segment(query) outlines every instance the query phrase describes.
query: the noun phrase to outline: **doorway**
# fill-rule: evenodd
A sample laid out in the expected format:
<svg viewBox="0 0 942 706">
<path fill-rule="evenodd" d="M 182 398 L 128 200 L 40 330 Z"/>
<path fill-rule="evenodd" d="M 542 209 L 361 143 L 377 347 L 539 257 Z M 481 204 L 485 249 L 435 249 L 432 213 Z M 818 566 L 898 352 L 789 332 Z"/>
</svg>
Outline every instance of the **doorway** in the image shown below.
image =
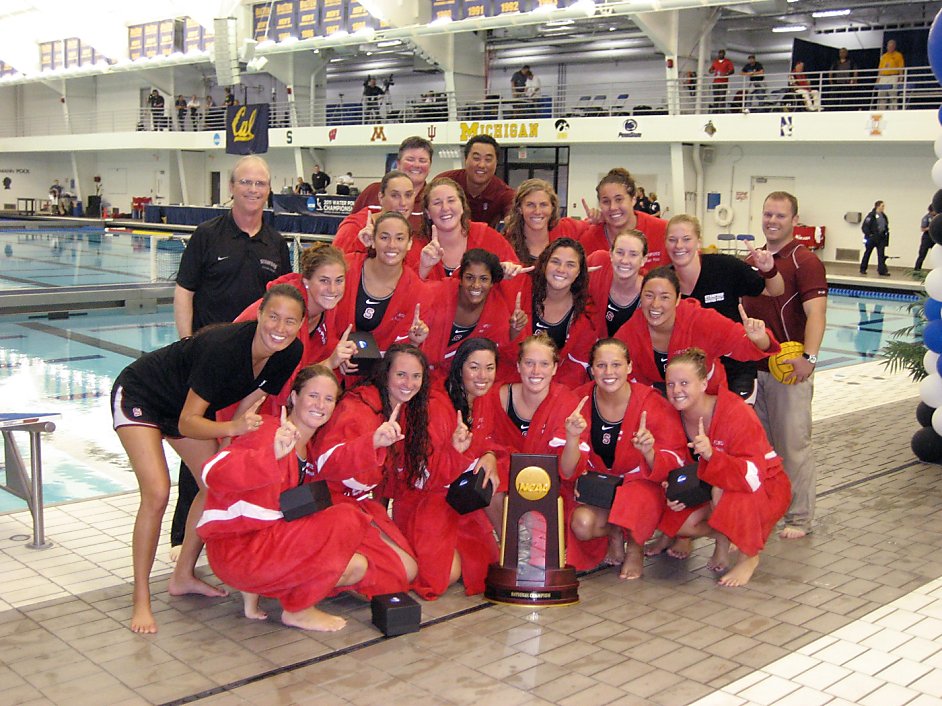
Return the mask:
<svg viewBox="0 0 942 706">
<path fill-rule="evenodd" d="M 503 148 L 503 179 L 511 187 L 515 189 L 526 180 L 535 178 L 544 180 L 551 184 L 558 195 L 560 216 L 565 216 L 568 194 L 569 147 L 543 147 L 519 146 Z"/>
<path fill-rule="evenodd" d="M 214 205 L 221 205 L 221 196 L 220 192 L 221 186 L 221 173 L 218 171 L 212 171 L 210 174 L 210 203 Z"/>
</svg>

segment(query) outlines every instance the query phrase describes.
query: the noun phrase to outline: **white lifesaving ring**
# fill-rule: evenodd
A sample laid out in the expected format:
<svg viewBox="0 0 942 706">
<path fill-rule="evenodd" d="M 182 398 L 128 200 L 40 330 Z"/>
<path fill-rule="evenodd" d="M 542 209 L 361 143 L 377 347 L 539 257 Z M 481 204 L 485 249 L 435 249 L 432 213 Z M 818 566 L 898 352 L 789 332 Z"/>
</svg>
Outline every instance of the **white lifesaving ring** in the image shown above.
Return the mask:
<svg viewBox="0 0 942 706">
<path fill-rule="evenodd" d="M 718 205 L 714 211 L 714 219 L 717 225 L 724 227 L 728 226 L 732 223 L 734 215 L 732 209 L 726 205 Z"/>
</svg>

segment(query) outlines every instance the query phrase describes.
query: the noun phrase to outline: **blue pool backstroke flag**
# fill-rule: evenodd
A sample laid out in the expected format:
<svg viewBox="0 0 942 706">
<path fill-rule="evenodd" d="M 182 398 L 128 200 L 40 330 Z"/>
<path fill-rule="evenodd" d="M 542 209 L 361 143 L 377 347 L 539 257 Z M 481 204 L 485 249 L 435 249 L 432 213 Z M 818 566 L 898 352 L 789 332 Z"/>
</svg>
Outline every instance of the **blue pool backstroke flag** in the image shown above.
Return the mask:
<svg viewBox="0 0 942 706">
<path fill-rule="evenodd" d="M 259 154 L 268 152 L 269 104 L 264 104 L 228 106 L 226 112 L 226 153 L 238 155 Z"/>
</svg>

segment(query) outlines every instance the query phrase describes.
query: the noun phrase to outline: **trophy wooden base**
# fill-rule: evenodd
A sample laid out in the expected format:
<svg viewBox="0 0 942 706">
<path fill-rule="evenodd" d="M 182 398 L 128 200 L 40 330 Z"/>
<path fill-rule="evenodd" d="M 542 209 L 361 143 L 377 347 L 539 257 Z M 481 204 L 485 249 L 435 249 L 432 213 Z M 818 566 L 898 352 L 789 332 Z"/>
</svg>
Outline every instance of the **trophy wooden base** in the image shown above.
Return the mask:
<svg viewBox="0 0 942 706">
<path fill-rule="evenodd" d="M 579 602 L 578 589 L 578 582 L 575 569 L 570 566 L 559 569 L 546 569 L 544 577 L 539 581 L 529 581 L 520 579 L 515 568 L 505 568 L 497 564 L 490 564 L 486 579 L 484 596 L 489 601 L 502 604 L 532 606 L 561 606 L 572 605 Z"/>
</svg>

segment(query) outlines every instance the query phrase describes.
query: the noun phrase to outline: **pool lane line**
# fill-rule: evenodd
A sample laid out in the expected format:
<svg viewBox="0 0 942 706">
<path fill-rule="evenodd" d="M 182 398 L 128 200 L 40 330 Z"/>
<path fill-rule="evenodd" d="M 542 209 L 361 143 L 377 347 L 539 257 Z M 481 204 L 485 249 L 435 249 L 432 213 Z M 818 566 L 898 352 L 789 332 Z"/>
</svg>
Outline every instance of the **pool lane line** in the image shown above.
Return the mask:
<svg viewBox="0 0 942 706">
<path fill-rule="evenodd" d="M 141 350 L 109 342 L 103 339 L 76 332 L 70 331 L 38 322 L 24 322 L 17 325 L 36 331 L 81 343 L 107 351 L 135 359 L 142 357 L 147 352 Z"/>
<path fill-rule="evenodd" d="M 389 639 L 393 639 L 381 635 L 374 638 L 301 661 L 279 667 L 174 700 L 165 702 L 159 706 L 176 706 L 189 703 L 237 689 L 272 677 L 291 672 L 355 652 Z M 466 615 L 472 614 L 494 606 L 491 602 L 483 602 L 477 605 L 437 618 L 421 624 L 421 628 L 425 628 Z"/>
<path fill-rule="evenodd" d="M 49 286 L 48 283 L 42 281 L 18 277 L 10 275 L 0 275 L 0 279 L 21 284 L 26 284 L 44 287 Z"/>
</svg>

